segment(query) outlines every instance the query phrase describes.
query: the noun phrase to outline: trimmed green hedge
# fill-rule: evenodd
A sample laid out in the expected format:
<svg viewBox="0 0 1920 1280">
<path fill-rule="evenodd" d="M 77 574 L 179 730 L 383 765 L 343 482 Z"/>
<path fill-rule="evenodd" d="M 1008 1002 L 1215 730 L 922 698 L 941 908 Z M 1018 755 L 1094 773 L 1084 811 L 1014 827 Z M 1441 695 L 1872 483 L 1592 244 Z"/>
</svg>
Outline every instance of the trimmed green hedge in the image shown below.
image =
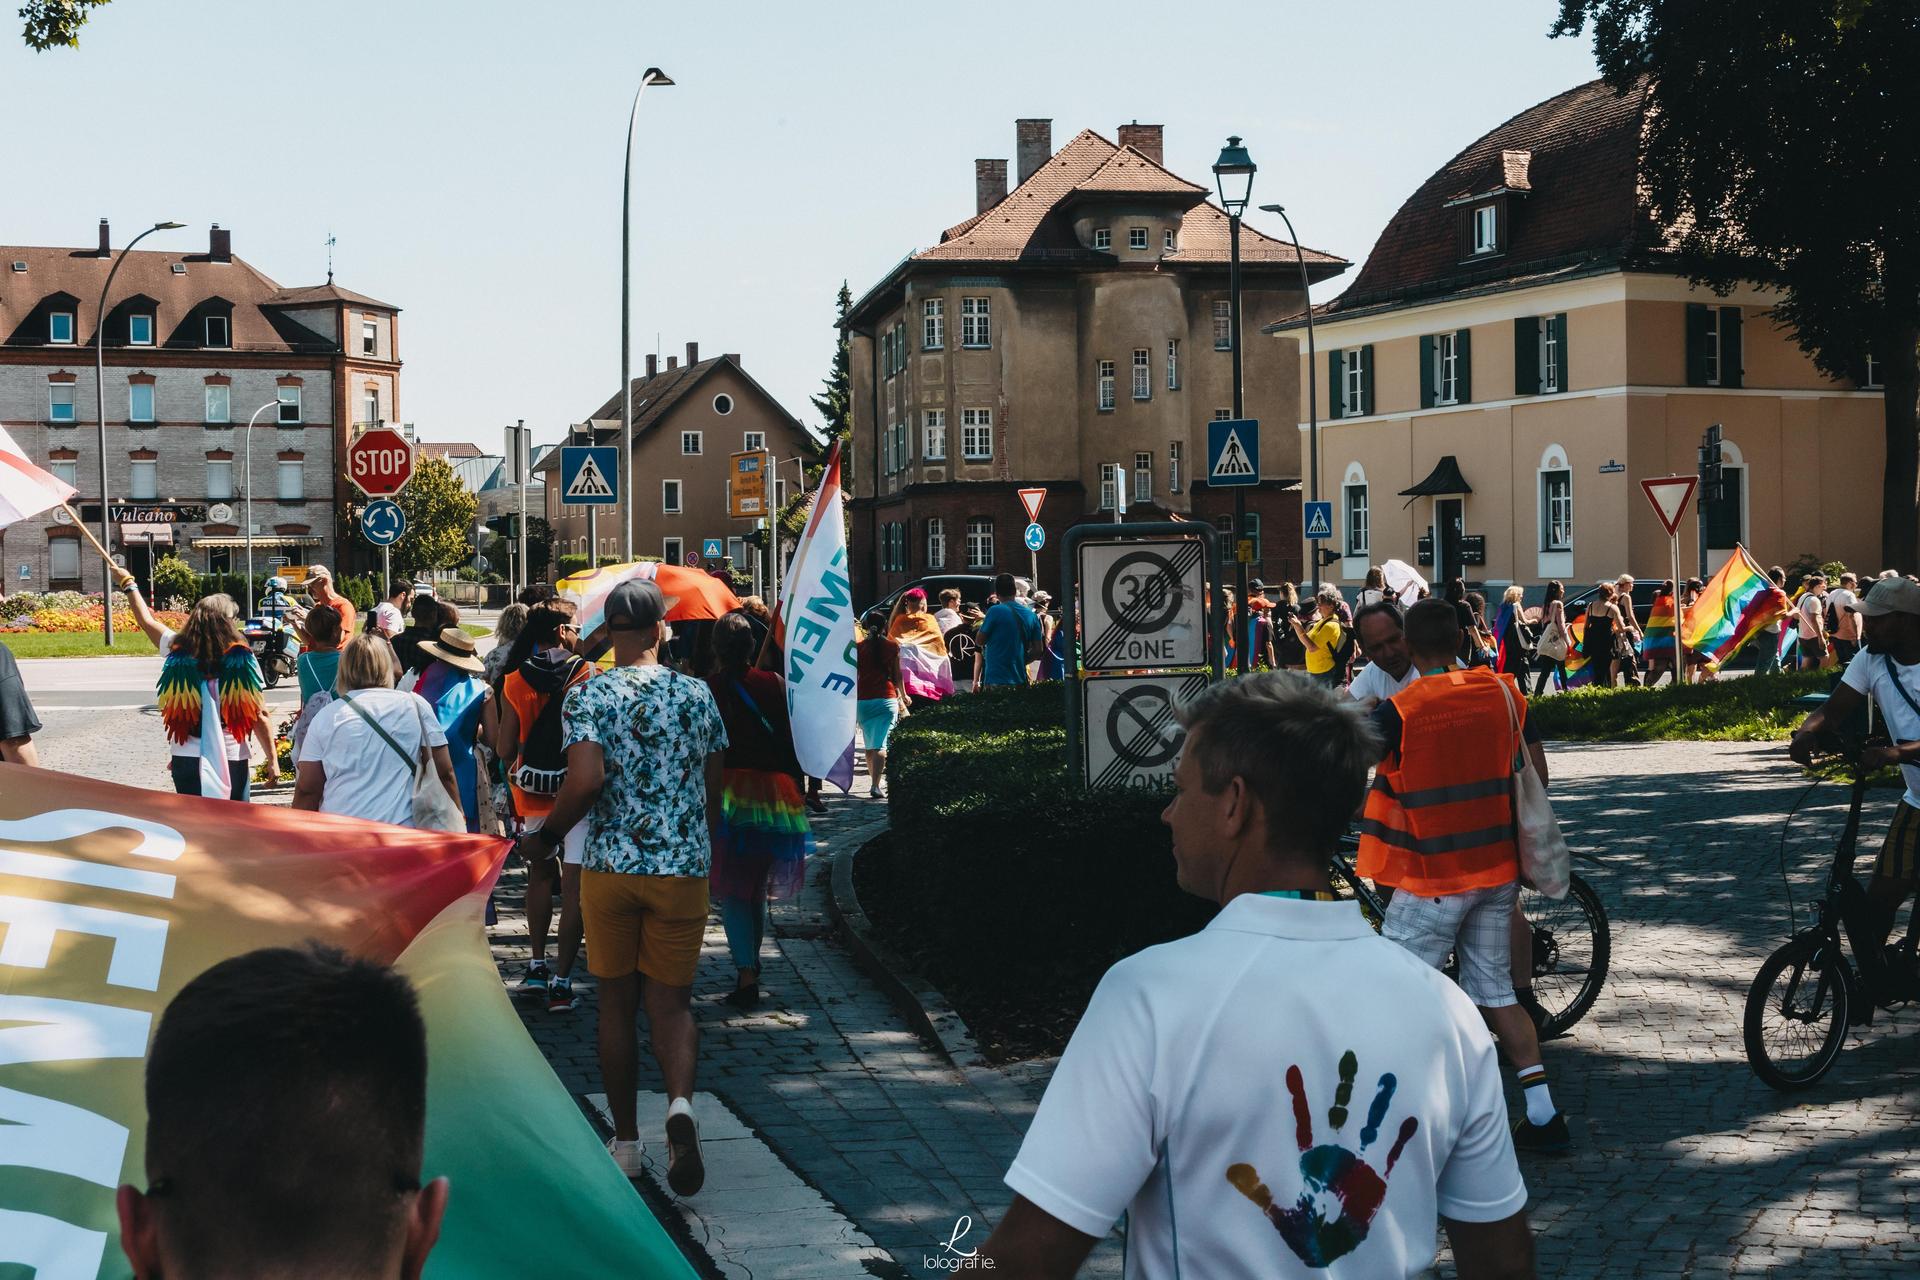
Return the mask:
<svg viewBox="0 0 1920 1280">
<path fill-rule="evenodd" d="M 1685 686 L 1583 688 L 1530 702 L 1529 713 L 1544 738 L 1561 740 L 1779 740 L 1787 738 L 1808 710 L 1794 705 L 1795 699 L 1828 690 L 1837 674 L 1831 670 L 1801 674 L 1755 675 Z"/>
</svg>

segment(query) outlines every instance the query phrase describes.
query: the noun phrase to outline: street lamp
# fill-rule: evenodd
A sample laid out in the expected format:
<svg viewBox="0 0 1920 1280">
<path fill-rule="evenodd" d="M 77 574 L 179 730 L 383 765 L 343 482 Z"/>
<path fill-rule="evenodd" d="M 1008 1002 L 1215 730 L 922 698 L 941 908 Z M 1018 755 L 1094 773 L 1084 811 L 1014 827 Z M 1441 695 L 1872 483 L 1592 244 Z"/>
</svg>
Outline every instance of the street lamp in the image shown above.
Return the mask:
<svg viewBox="0 0 1920 1280">
<path fill-rule="evenodd" d="M 1309 280 L 1302 247 L 1283 206 L 1271 204 L 1261 206 L 1262 211 L 1273 213 L 1281 218 L 1295 247 L 1301 282 L 1307 342 L 1308 399 L 1310 427 L 1309 499 L 1314 502 L 1320 501 L 1319 480 L 1320 476 L 1317 417 L 1317 367 Z M 1317 545 L 1310 548 L 1311 566 L 1311 584 L 1316 595 L 1320 584 L 1320 551 Z"/>
<path fill-rule="evenodd" d="M 633 100 L 626 143 L 622 214 L 621 329 L 622 470 L 623 560 L 631 563 L 634 558 L 633 538 L 634 510 L 632 461 L 633 455 L 632 401 L 630 366 L 630 243 L 633 140 L 637 124 L 637 111 L 644 89 L 650 85 L 672 86 L 675 82 L 656 67 L 649 67 L 644 72 Z M 589 567 L 597 566 L 597 552 Z"/>
<path fill-rule="evenodd" d="M 101 497 L 99 542 L 103 549 L 110 546 L 110 506 L 107 476 L 107 450 L 104 399 L 104 311 L 114 278 L 134 246 L 147 236 L 157 231 L 182 228 L 186 225 L 172 220 L 155 224 L 129 241 L 113 264 L 98 300 L 95 333 L 96 359 L 96 399 Z M 114 565 L 109 559 L 103 566 L 103 609 L 105 646 L 110 649 L 114 643 L 112 598 Z"/>
<path fill-rule="evenodd" d="M 1233 413 L 1235 420 L 1244 418 L 1244 398 L 1241 333 L 1240 221 L 1249 202 L 1253 178 L 1257 167 L 1237 136 L 1230 136 L 1213 167 L 1222 206 L 1229 218 L 1230 240 L 1229 309 Z M 1247 617 L 1247 563 L 1238 552 L 1246 531 L 1245 486 L 1234 486 L 1234 535 L 1236 593 L 1239 611 L 1236 626 Z M 1250 669 L 1250 645 L 1236 636 L 1236 671 L 1243 674 Z"/>
<path fill-rule="evenodd" d="M 251 480 L 251 433 L 260 415 L 269 409 L 276 409 L 280 401 L 276 398 L 258 407 L 250 416 L 244 436 L 244 476 L 245 490 L 244 509 L 247 574 L 246 580 L 247 618 L 254 616 L 255 607 L 253 565 L 253 524 L 251 512 L 252 485 Z"/>
</svg>

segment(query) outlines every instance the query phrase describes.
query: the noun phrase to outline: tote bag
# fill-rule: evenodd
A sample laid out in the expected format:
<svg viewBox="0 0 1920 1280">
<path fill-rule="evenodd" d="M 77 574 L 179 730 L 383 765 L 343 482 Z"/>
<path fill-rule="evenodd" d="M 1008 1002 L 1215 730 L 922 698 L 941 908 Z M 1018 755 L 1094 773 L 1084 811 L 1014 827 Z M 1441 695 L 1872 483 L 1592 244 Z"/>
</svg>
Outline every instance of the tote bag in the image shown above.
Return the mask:
<svg viewBox="0 0 1920 1280">
<path fill-rule="evenodd" d="M 465 834 L 466 824 L 463 808 L 445 789 L 432 762 L 424 716 L 416 701 L 414 708 L 422 733 L 421 753 L 417 762 L 381 725 L 349 696 L 342 699 L 351 710 L 362 718 L 414 774 L 409 825 L 418 830 Z"/>
<path fill-rule="evenodd" d="M 1570 887 L 1570 851 L 1561 832 L 1543 784 L 1527 751 L 1512 691 L 1503 678 L 1499 682 L 1509 713 L 1510 725 L 1517 742 L 1512 778 L 1512 795 L 1521 877 L 1524 884 L 1551 899 L 1564 899 Z"/>
</svg>

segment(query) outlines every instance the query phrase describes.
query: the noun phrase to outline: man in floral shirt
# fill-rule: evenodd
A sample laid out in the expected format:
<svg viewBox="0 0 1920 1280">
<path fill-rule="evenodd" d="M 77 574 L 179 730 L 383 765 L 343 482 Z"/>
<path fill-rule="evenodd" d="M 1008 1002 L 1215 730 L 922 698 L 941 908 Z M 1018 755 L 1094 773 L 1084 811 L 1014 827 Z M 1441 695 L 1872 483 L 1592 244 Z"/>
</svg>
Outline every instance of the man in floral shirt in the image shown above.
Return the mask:
<svg viewBox="0 0 1920 1280">
<path fill-rule="evenodd" d="M 706 683 L 680 674 L 660 662 L 667 603 L 652 581 L 627 581 L 611 591 L 604 611 L 617 665 L 572 689 L 563 707 L 563 737 L 568 771 L 549 818 L 519 846 L 532 864 L 551 857 L 575 821 L 589 822 L 580 886 L 589 967 L 599 984 L 599 1059 L 615 1133 L 607 1147 L 625 1174 L 636 1176 L 642 1167 L 635 1098 L 638 1052 L 636 1015 L 644 991 L 652 1044 L 670 1099 L 666 1123 L 670 1188 L 686 1197 L 700 1190 L 705 1175 L 691 1103 L 697 1055 L 697 1027 L 689 1003 L 707 919 L 712 830 L 718 818 L 721 760 L 728 739 Z"/>
</svg>

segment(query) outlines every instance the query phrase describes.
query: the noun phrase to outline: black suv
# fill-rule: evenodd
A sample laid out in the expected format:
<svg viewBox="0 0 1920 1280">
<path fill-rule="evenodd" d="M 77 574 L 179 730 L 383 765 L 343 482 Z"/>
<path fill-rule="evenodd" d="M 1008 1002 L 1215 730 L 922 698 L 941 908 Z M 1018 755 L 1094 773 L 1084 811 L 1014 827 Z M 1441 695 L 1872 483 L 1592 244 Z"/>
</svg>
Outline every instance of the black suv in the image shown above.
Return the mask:
<svg viewBox="0 0 1920 1280">
<path fill-rule="evenodd" d="M 984 609 L 993 591 L 995 574 L 934 574 L 919 578 L 893 591 L 869 607 L 890 611 L 898 598 L 908 590 L 919 588 L 926 593 L 930 608 L 938 609 L 940 592 L 949 589 L 959 590 L 963 603 L 972 603 Z M 1031 596 L 1033 582 L 1025 577 L 1015 576 L 1017 591 L 1021 596 Z"/>
</svg>

